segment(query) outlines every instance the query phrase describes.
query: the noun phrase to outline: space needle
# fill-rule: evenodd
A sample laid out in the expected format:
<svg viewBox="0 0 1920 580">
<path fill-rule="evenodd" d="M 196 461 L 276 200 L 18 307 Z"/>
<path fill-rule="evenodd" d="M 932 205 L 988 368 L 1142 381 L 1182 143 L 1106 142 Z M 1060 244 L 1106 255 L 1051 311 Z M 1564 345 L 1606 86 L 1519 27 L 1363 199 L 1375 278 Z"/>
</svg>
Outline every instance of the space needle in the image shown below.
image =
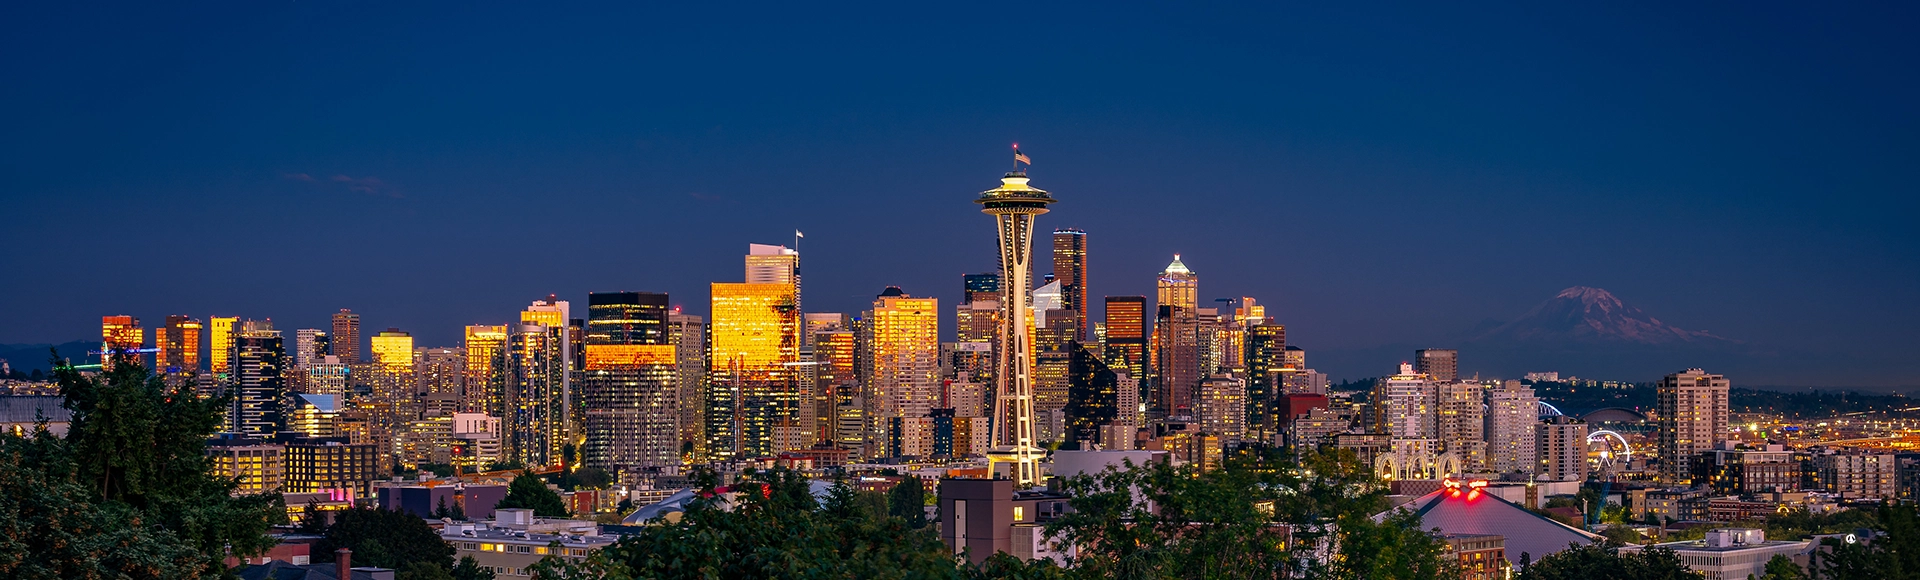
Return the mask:
<svg viewBox="0 0 1920 580">
<path fill-rule="evenodd" d="M 1000 356 L 997 363 L 993 437 L 996 445 L 988 454 L 991 464 L 1008 463 L 1014 467 L 1012 475 L 1017 486 L 1028 487 L 1039 481 L 1038 464 L 1045 452 L 1035 446 L 1032 376 L 1032 349 L 1028 324 L 1031 281 L 1031 246 L 1035 216 L 1049 212 L 1047 206 L 1055 201 L 1047 191 L 1032 187 L 1020 163 L 1031 164 L 1028 157 L 1020 153 L 1016 143 L 1014 170 L 1004 176 L 1000 187 L 983 192 L 974 202 L 981 204 L 983 213 L 994 216 L 997 226 L 1002 286 L 1002 305 L 998 336 Z"/>
</svg>

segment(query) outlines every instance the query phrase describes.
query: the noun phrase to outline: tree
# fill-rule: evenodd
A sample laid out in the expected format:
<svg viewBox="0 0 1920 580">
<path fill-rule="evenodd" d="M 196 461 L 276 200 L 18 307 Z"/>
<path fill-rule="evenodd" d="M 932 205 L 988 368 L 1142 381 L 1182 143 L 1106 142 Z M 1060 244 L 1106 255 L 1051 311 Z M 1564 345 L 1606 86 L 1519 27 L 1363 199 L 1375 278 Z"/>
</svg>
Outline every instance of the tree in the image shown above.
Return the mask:
<svg viewBox="0 0 1920 580">
<path fill-rule="evenodd" d="M 1775 554 L 1767 563 L 1759 580 L 1808 580 L 1808 576 L 1805 570 L 1791 558 L 1783 554 Z"/>
<path fill-rule="evenodd" d="M 430 563 L 444 571 L 453 567 L 454 550 L 422 519 L 406 513 L 368 507 L 356 507 L 334 512 L 334 523 L 327 527 L 322 539 L 313 545 L 313 558 L 318 561 L 333 561 L 335 550 L 344 547 L 353 551 L 354 564 L 400 569 L 403 565 L 416 562 Z"/>
<path fill-rule="evenodd" d="M 1822 540 L 1823 550 L 1816 550 L 1809 568 L 1815 578 L 1839 580 L 1907 580 L 1920 577 L 1920 512 L 1916 512 L 1920 507 L 1908 504 L 1902 505 L 1881 506 L 1874 516 L 1878 520 L 1877 533 L 1865 541 L 1848 542 L 1830 537 Z"/>
<path fill-rule="evenodd" d="M 432 518 L 442 518 L 459 521 L 467 519 L 462 506 L 457 502 L 449 506 L 445 497 L 439 499 L 437 507 L 431 514 Z"/>
<path fill-rule="evenodd" d="M 529 574 L 533 580 L 632 580 L 634 576 L 625 564 L 608 556 L 607 552 L 596 550 L 583 559 L 576 560 L 549 554 L 529 568 Z M 560 544 L 556 542 L 550 545 L 552 553 L 559 553 Z"/>
<path fill-rule="evenodd" d="M 909 476 L 890 490 L 888 500 L 888 512 L 890 516 L 902 518 L 911 528 L 918 529 L 926 526 L 925 507 L 925 490 L 919 477 Z"/>
<path fill-rule="evenodd" d="M 451 576 L 456 580 L 495 580 L 494 572 L 489 568 L 482 568 L 475 559 L 470 556 L 463 556 L 451 572 Z"/>
<path fill-rule="evenodd" d="M 185 565 L 166 557 L 144 560 L 132 576 L 161 575 L 176 564 L 190 575 L 223 572 L 227 556 L 250 556 L 264 552 L 276 542 L 265 534 L 272 525 L 285 521 L 285 508 L 278 494 L 233 497 L 234 481 L 213 475 L 211 461 L 204 455 L 205 439 L 219 427 L 228 398 L 201 398 L 188 389 L 170 389 L 134 358 L 116 358 L 111 370 L 99 376 L 84 376 L 53 353 L 54 378 L 73 417 L 65 440 L 36 435 L 31 445 L 21 438 L 10 439 L 22 484 L 42 485 L 33 499 L 53 512 L 20 513 L 14 525 L 50 525 L 36 540 L 59 538 L 61 529 L 114 523 L 128 530 L 126 535 L 101 534 L 91 540 L 117 539 L 127 543 L 126 554 L 179 554 L 169 543 L 182 543 L 194 560 Z M 115 566 L 97 553 L 49 549 L 19 552 L 20 559 L 0 566 L 17 566 L 29 576 L 36 570 L 82 570 Z M 44 520 L 49 513 L 67 513 L 57 520 Z M 81 542 L 61 545 L 76 548 L 93 544 Z"/>
<path fill-rule="evenodd" d="M 193 578 L 220 568 L 209 568 L 207 558 L 192 545 L 164 528 L 143 522 L 139 511 L 125 505 L 97 505 L 90 489 L 56 467 L 51 474 L 47 461 L 66 462 L 64 444 L 43 430 L 31 438 L 0 433 L 0 577 L 25 579 L 98 578 Z"/>
<path fill-rule="evenodd" d="M 434 563 L 417 561 L 405 563 L 397 572 L 395 580 L 455 580 L 451 573 L 445 568 Z"/>
<path fill-rule="evenodd" d="M 507 495 L 495 505 L 495 509 L 521 508 L 534 510 L 535 515 L 541 517 L 563 518 L 571 516 L 565 503 L 560 496 L 548 488 L 545 482 L 538 477 L 523 473 L 510 483 Z"/>
<path fill-rule="evenodd" d="M 696 474 L 700 494 L 677 523 L 657 522 L 603 550 L 638 578 L 682 579 L 703 578 L 900 578 L 959 579 L 960 567 L 931 529 L 910 529 L 904 520 L 887 516 L 884 506 L 874 511 L 844 482 L 837 483 L 824 502 L 815 500 L 804 477 L 784 469 L 750 474 L 730 488 L 720 488 L 711 473 Z"/>
<path fill-rule="evenodd" d="M 1519 577 L 1523 580 L 1680 580 L 1702 579 L 1704 575 L 1687 567 L 1671 549 L 1654 547 L 1642 550 L 1637 553 L 1621 554 L 1617 547 L 1602 542 L 1584 545 L 1572 545 L 1567 549 L 1546 556 L 1525 566 Z"/>
</svg>

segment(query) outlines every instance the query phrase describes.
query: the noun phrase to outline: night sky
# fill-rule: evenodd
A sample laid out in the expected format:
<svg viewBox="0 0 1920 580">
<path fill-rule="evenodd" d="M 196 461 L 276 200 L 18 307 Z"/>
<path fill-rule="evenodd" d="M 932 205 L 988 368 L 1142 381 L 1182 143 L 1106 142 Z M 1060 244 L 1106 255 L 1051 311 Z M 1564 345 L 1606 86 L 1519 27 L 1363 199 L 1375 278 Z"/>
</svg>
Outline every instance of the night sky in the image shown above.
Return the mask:
<svg viewBox="0 0 1920 580">
<path fill-rule="evenodd" d="M 962 273 L 993 270 L 991 221 L 970 201 L 1009 169 L 1012 141 L 1033 157 L 1032 182 L 1060 199 L 1040 225 L 1088 230 L 1093 295 L 1151 294 L 1153 276 L 1178 252 L 1201 277 L 1202 298 L 1256 296 L 1308 352 L 1446 339 L 1488 319 L 1511 319 L 1568 285 L 1600 286 L 1668 323 L 1745 341 L 1894 364 L 1920 353 L 1920 228 L 1913 225 L 1920 154 L 1920 4 L 1718 3 L 1700 7 L 1599 5 L 1211 7 L 1033 3 L 978 5 L 492 5 L 304 1 L 217 3 L 12 2 L 0 9 L 0 84 L 0 343 L 56 343 L 98 336 L 99 315 L 131 313 L 155 327 L 167 313 L 273 318 L 281 329 L 320 327 L 342 306 L 363 313 L 367 334 L 391 326 L 414 332 L 422 345 L 457 345 L 461 325 L 504 322 L 529 301 L 554 292 L 582 309 L 589 290 L 661 291 L 704 314 L 708 281 L 739 281 L 748 243 L 787 243 L 801 229 L 807 310 L 860 312 L 885 285 L 956 301 Z M 1836 384 L 1916 384 L 1897 364 L 1809 370 Z"/>
</svg>

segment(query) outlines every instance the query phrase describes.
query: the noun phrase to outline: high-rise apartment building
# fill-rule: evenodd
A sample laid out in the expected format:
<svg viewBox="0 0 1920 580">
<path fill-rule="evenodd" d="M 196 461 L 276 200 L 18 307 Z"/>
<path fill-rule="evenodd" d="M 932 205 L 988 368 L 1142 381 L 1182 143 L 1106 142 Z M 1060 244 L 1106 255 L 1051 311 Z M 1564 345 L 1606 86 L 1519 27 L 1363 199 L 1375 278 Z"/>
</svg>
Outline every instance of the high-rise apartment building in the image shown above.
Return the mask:
<svg viewBox="0 0 1920 580">
<path fill-rule="evenodd" d="M 1064 309 L 1073 311 L 1075 319 L 1075 330 L 1072 339 L 1083 343 L 1086 339 L 1085 329 L 1089 326 L 1087 294 L 1087 236 L 1085 231 L 1075 228 L 1054 229 L 1053 236 L 1053 273 L 1057 282 L 1061 283 L 1061 295 Z"/>
<path fill-rule="evenodd" d="M 184 315 L 171 315 L 166 318 L 165 325 L 156 329 L 154 345 L 157 350 L 155 368 L 159 372 L 169 374 L 193 373 L 200 370 L 201 350 L 204 330 L 204 324 L 200 321 Z"/>
<path fill-rule="evenodd" d="M 1453 349 L 1421 349 L 1415 351 L 1415 366 L 1416 372 L 1427 375 L 1437 382 L 1446 383 L 1458 380 L 1458 351 Z"/>
<path fill-rule="evenodd" d="M 236 327 L 239 321 L 238 317 L 221 317 L 215 316 L 208 319 L 209 370 L 218 377 L 224 378 L 229 375 L 231 360 L 234 353 Z"/>
<path fill-rule="evenodd" d="M 331 355 L 331 336 L 325 331 L 318 329 L 296 329 L 293 357 L 294 364 L 303 366 L 310 365 L 319 361 L 326 356 Z"/>
<path fill-rule="evenodd" d="M 1276 404 L 1287 391 L 1285 387 L 1285 376 L 1293 371 L 1285 365 L 1286 339 L 1284 325 L 1256 322 L 1244 328 L 1244 361 L 1250 412 L 1249 429 L 1263 440 L 1276 433 L 1281 423 L 1292 418 L 1279 416 Z"/>
<path fill-rule="evenodd" d="M 441 404 L 437 401 L 447 401 L 451 410 L 441 409 L 446 416 L 458 409 L 464 383 L 465 348 L 437 347 L 415 347 L 414 365 L 417 384 L 416 393 L 435 401 L 429 405 Z"/>
<path fill-rule="evenodd" d="M 811 431 L 801 424 L 800 409 L 803 397 L 793 369 L 799 358 L 802 324 L 794 283 L 712 283 L 711 288 L 711 320 L 709 324 L 709 374 L 706 425 L 709 456 L 718 459 L 748 458 L 769 455 L 783 450 L 783 442 L 792 447 L 799 434 Z"/>
<path fill-rule="evenodd" d="M 1180 255 L 1176 254 L 1173 261 L 1160 273 L 1157 282 L 1157 306 L 1180 306 L 1188 308 L 1198 308 L 1198 276 L 1181 261 Z"/>
<path fill-rule="evenodd" d="M 940 373 L 939 310 L 937 298 L 913 298 L 896 287 L 889 287 L 875 299 L 869 319 L 872 333 L 869 404 L 871 411 L 870 418 L 875 424 L 871 431 L 881 438 L 886 449 L 899 451 L 904 455 L 927 456 L 931 450 L 908 450 L 910 441 L 926 438 L 910 431 L 939 403 L 942 381 Z"/>
<path fill-rule="evenodd" d="M 1104 329 L 1101 353 L 1105 362 L 1116 371 L 1123 371 L 1136 379 L 1146 377 L 1148 336 L 1146 300 L 1144 296 L 1106 296 L 1104 300 Z"/>
<path fill-rule="evenodd" d="M 1233 441 L 1241 439 L 1246 433 L 1247 402 L 1245 381 L 1229 374 L 1215 374 L 1200 382 L 1195 397 L 1194 414 L 1200 428 L 1200 433 L 1220 437 L 1222 441 Z"/>
<path fill-rule="evenodd" d="M 286 428 L 286 411 L 290 396 L 283 375 L 287 360 L 281 333 L 273 329 L 270 321 L 249 321 L 242 324 L 236 337 L 233 362 L 236 394 L 233 411 L 230 418 L 232 431 L 249 437 L 269 437 Z"/>
<path fill-rule="evenodd" d="M 144 364 L 142 351 L 145 343 L 145 332 L 137 318 L 124 315 L 102 317 L 102 347 L 100 351 L 102 369 L 111 371 L 117 361 L 129 361 L 135 364 Z"/>
<path fill-rule="evenodd" d="M 675 378 L 678 413 L 677 427 L 680 439 L 680 449 L 691 450 L 693 457 L 703 459 L 707 456 L 705 429 L 707 363 L 707 327 L 704 317 L 679 312 L 676 308 L 667 316 L 668 333 L 675 350 Z"/>
<path fill-rule="evenodd" d="M 1659 445 L 1664 474 L 1676 481 L 1690 477 L 1692 456 L 1713 447 L 1726 440 L 1729 418 L 1728 400 L 1731 383 L 1722 375 L 1709 374 L 1697 367 L 1665 377 L 1656 389 Z"/>
<path fill-rule="evenodd" d="M 585 336 L 584 322 L 571 318 L 570 302 L 557 300 L 557 296 L 550 294 L 546 300 L 535 300 L 519 314 L 521 324 L 538 324 L 552 335 L 560 354 L 553 371 L 558 373 L 558 384 L 560 399 L 560 412 L 551 428 L 570 437 L 578 433 L 578 423 L 581 417 L 576 407 L 577 391 L 573 383 L 573 377 L 582 365 L 581 357 Z"/>
<path fill-rule="evenodd" d="M 1372 419 L 1373 433 L 1383 433 L 1399 439 L 1434 439 L 1438 437 L 1437 413 L 1438 395 L 1436 385 L 1425 375 L 1415 373 L 1410 363 L 1402 363 L 1398 374 L 1383 378 L 1376 382 L 1369 397 Z"/>
<path fill-rule="evenodd" d="M 1536 473 L 1540 479 L 1550 481 L 1585 481 L 1587 474 L 1587 443 L 1588 427 L 1586 423 L 1571 417 L 1558 416 L 1536 425 L 1536 442 L 1539 465 Z"/>
<path fill-rule="evenodd" d="M 531 321 L 513 324 L 507 348 L 507 383 L 502 398 L 505 456 L 532 466 L 548 466 L 561 464 L 564 446 L 572 442 L 573 429 L 569 419 L 570 354 L 567 350 L 565 317 L 549 317 L 544 320 L 559 320 L 563 326 L 548 326 Z"/>
<path fill-rule="evenodd" d="M 1534 473 L 1538 467 L 1534 425 L 1538 422 L 1538 400 L 1532 389 L 1515 380 L 1510 380 L 1487 392 L 1484 424 L 1484 435 L 1487 442 L 1487 470 L 1497 473 Z"/>
<path fill-rule="evenodd" d="M 483 413 L 496 418 L 507 417 L 505 403 L 509 371 L 507 349 L 509 334 L 507 325 L 470 325 L 465 327 L 463 339 L 464 363 L 461 399 L 463 411 Z"/>
<path fill-rule="evenodd" d="M 1479 472 L 1485 470 L 1487 445 L 1485 438 L 1485 388 L 1476 383 L 1450 382 L 1436 382 L 1437 416 L 1436 430 L 1444 451 L 1453 453 L 1461 460 L 1463 469 L 1469 472 Z"/>
<path fill-rule="evenodd" d="M 333 354 L 347 364 L 352 365 L 363 362 L 360 328 L 360 316 L 348 309 L 342 309 L 332 316 L 332 342 Z"/>
</svg>

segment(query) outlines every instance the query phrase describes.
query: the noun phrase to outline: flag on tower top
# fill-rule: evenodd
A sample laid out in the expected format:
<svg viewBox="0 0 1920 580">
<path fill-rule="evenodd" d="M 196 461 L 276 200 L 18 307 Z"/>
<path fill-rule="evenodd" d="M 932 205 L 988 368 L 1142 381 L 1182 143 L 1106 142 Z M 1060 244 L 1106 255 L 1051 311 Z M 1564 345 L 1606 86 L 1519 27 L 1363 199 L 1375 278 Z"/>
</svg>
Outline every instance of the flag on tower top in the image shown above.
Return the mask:
<svg viewBox="0 0 1920 580">
<path fill-rule="evenodd" d="M 1016 147 L 1014 157 L 1017 162 L 1025 163 L 1030 166 L 1031 162 L 1030 158 L 1024 154 L 1019 152 Z"/>
<path fill-rule="evenodd" d="M 797 230 L 796 229 L 795 236 L 803 239 L 804 235 L 801 231 Z"/>
</svg>

